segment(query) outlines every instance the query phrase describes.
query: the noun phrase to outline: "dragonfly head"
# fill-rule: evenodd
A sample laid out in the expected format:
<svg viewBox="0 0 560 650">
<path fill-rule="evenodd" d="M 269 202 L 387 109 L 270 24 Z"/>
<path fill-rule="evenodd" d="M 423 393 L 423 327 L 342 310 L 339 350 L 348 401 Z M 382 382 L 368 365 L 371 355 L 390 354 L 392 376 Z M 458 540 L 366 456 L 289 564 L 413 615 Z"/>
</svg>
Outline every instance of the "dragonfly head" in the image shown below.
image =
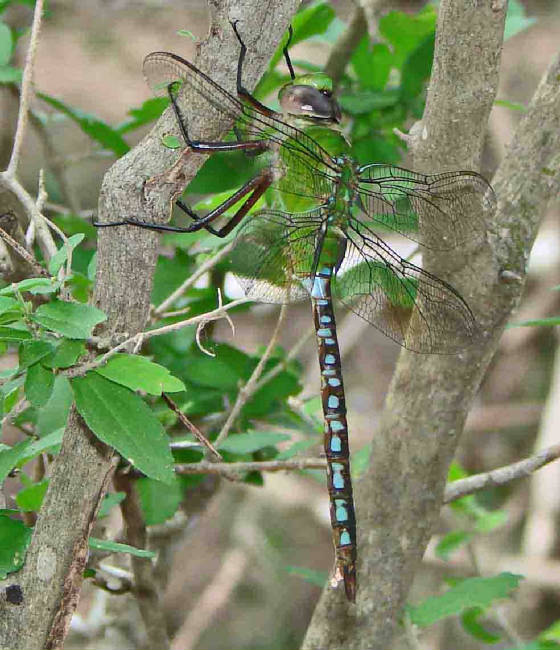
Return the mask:
<svg viewBox="0 0 560 650">
<path fill-rule="evenodd" d="M 283 113 L 313 123 L 335 124 L 340 122 L 341 116 L 340 108 L 333 96 L 333 89 L 332 80 L 324 73 L 312 73 L 305 75 L 299 76 L 282 87 L 279 93 L 279 100 Z"/>
</svg>

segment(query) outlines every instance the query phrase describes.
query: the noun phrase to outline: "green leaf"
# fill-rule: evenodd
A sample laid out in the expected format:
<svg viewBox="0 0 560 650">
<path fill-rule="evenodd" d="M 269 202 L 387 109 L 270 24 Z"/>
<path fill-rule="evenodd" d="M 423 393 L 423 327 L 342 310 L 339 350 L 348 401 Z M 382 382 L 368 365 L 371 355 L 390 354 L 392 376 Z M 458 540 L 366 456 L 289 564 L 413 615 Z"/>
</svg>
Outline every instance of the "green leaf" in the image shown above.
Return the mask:
<svg viewBox="0 0 560 650">
<path fill-rule="evenodd" d="M 436 556 L 444 560 L 448 559 L 449 555 L 463 545 L 469 542 L 473 536 L 471 533 L 461 530 L 454 530 L 444 536 L 438 543 L 435 549 Z"/>
<path fill-rule="evenodd" d="M 28 340 L 32 338 L 32 336 L 28 330 L 23 327 L 22 328 L 16 327 L 4 327 L 0 326 L 0 341 L 21 341 Z"/>
<path fill-rule="evenodd" d="M 21 343 L 19 349 L 19 363 L 20 371 L 36 363 L 47 356 L 53 353 L 55 346 L 48 341 L 38 340 L 30 340 Z"/>
<path fill-rule="evenodd" d="M 180 504 L 183 496 L 180 483 L 177 479 L 170 484 L 165 484 L 160 481 L 147 478 L 137 480 L 136 485 L 146 525 L 154 525 L 163 523 L 174 515 Z"/>
<path fill-rule="evenodd" d="M 101 504 L 97 517 L 99 519 L 107 516 L 112 508 L 122 502 L 126 497 L 126 492 L 114 492 L 106 494 Z"/>
<path fill-rule="evenodd" d="M 289 574 L 302 578 L 303 580 L 320 588 L 324 587 L 327 580 L 327 572 L 322 571 L 318 571 L 303 567 L 290 566 L 286 566 L 285 569 Z"/>
<path fill-rule="evenodd" d="M 4 296 L 0 296 L 0 314 L 16 309 L 21 308 L 20 303 L 16 300 L 12 298 Z"/>
<path fill-rule="evenodd" d="M 28 292 L 32 294 L 36 294 L 51 293 L 58 290 L 59 285 L 55 278 L 28 278 L 17 283 L 13 283 L 0 290 L 0 295 L 13 295 L 17 292 Z"/>
<path fill-rule="evenodd" d="M 162 97 L 155 97 L 147 100 L 138 108 L 131 108 L 128 112 L 132 119 L 126 121 L 117 126 L 116 129 L 121 134 L 134 130 L 160 117 L 162 113 L 169 104 L 168 98 Z"/>
<path fill-rule="evenodd" d="M 507 40 L 536 22 L 536 18 L 530 18 L 526 16 L 525 8 L 519 0 L 509 0 L 504 32 L 504 41 Z"/>
<path fill-rule="evenodd" d="M 25 512 L 38 512 L 40 508 L 49 483 L 48 479 L 44 480 L 20 491 L 16 497 L 16 502 L 21 510 Z"/>
<path fill-rule="evenodd" d="M 45 362 L 45 365 L 54 368 L 66 368 L 71 366 L 86 352 L 85 344 L 82 340 L 68 339 L 63 339 L 55 350 L 53 357 Z"/>
<path fill-rule="evenodd" d="M 269 446 L 273 446 L 279 443 L 290 439 L 289 435 L 285 434 L 265 432 L 249 432 L 251 433 L 234 434 L 225 439 L 220 445 L 219 449 L 225 451 L 238 454 L 249 454 Z"/>
<path fill-rule="evenodd" d="M 214 346 L 215 357 L 210 357 L 197 351 L 185 361 L 184 377 L 195 384 L 225 390 L 237 390 L 240 380 L 245 381 L 249 378 L 252 367 L 251 358 L 239 350 L 224 344 L 219 344 Z"/>
<path fill-rule="evenodd" d="M 421 11 L 414 15 L 396 11 L 387 14 L 379 20 L 379 31 L 386 40 L 393 45 L 394 64 L 400 68 L 407 56 L 414 50 L 435 30 L 437 14 L 434 6 L 428 4 Z"/>
<path fill-rule="evenodd" d="M 115 553 L 123 553 L 132 555 L 143 558 L 155 558 L 156 552 L 136 548 L 129 545 L 91 537 L 89 539 L 89 547 L 94 550 L 107 551 Z"/>
<path fill-rule="evenodd" d="M 399 92 L 395 90 L 380 91 L 363 89 L 365 90 L 340 96 L 339 101 L 342 110 L 352 115 L 357 115 L 370 113 L 373 110 L 386 108 L 394 106 L 399 102 Z"/>
<path fill-rule="evenodd" d="M 196 38 L 192 32 L 188 30 L 184 29 L 181 29 L 176 32 L 178 36 L 183 36 L 189 38 L 194 41 L 196 41 Z"/>
<path fill-rule="evenodd" d="M 351 59 L 352 66 L 362 87 L 378 91 L 384 90 L 388 80 L 392 64 L 392 55 L 390 50 L 386 44 L 378 43 L 370 47 L 369 37 L 366 34 L 355 49 Z"/>
<path fill-rule="evenodd" d="M 23 567 L 26 551 L 31 539 L 32 529 L 25 526 L 21 521 L 12 519 L 4 515 L 0 515 L 0 580 L 6 578 L 8 574 L 16 571 Z"/>
<path fill-rule="evenodd" d="M 412 622 L 421 627 L 426 627 L 444 618 L 462 613 L 465 609 L 473 607 L 486 608 L 496 600 L 506 598 L 518 585 L 523 576 L 509 573 L 502 573 L 496 576 L 485 578 L 478 577 L 465 579 L 439 596 L 428 598 L 418 605 L 409 607 L 409 612 Z"/>
<path fill-rule="evenodd" d="M 177 392 L 186 390 L 182 381 L 172 376 L 166 368 L 140 355 L 119 354 L 112 357 L 105 366 L 98 368 L 96 372 L 110 380 L 134 390 L 141 390 L 153 395 L 159 395 L 163 392 Z"/>
<path fill-rule="evenodd" d="M 12 66 L 6 65 L 0 65 L 0 84 L 13 84 L 20 83 L 22 79 L 22 70 L 18 68 Z"/>
<path fill-rule="evenodd" d="M 30 401 L 33 406 L 39 408 L 45 405 L 48 401 L 52 393 L 54 382 L 54 375 L 51 371 L 43 367 L 40 363 L 36 363 L 28 368 L 27 370 L 24 388 L 26 397 Z"/>
<path fill-rule="evenodd" d="M 63 264 L 65 264 L 71 251 L 83 240 L 85 236 L 84 233 L 78 233 L 73 235 L 67 239 L 51 258 L 49 262 L 48 270 L 52 275 L 56 275 Z"/>
<path fill-rule="evenodd" d="M 28 462 L 43 452 L 52 451 L 58 448 L 62 442 L 64 430 L 62 428 L 44 437 L 34 441 L 28 441 L 30 444 L 23 448 L 18 455 L 16 465 L 21 468 Z"/>
<path fill-rule="evenodd" d="M 160 422 L 140 397 L 128 389 L 102 377 L 96 371 L 71 381 L 78 411 L 95 435 L 107 444 L 112 446 L 128 461 L 148 476 L 169 484 L 174 482 L 173 459 L 169 447 L 169 440 Z"/>
<path fill-rule="evenodd" d="M 507 325 L 507 329 L 516 327 L 537 326 L 556 326 L 560 325 L 560 315 L 555 317 L 550 317 L 546 318 L 529 320 L 516 323 L 510 323 Z"/>
<path fill-rule="evenodd" d="M 489 644 L 496 643 L 501 640 L 500 636 L 491 633 L 482 626 L 478 619 L 485 613 L 485 610 L 479 607 L 475 607 L 466 610 L 461 617 L 461 621 L 464 628 L 470 635 L 479 640 Z"/>
<path fill-rule="evenodd" d="M 166 134 L 161 137 L 162 144 L 166 147 L 170 149 L 178 149 L 184 146 L 180 139 L 176 136 L 171 134 Z"/>
<path fill-rule="evenodd" d="M 12 33 L 10 27 L 3 22 L 0 22 L 0 67 L 8 64 L 12 55 L 13 47 L 13 42 Z"/>
<path fill-rule="evenodd" d="M 70 118 L 80 127 L 83 132 L 119 157 L 128 152 L 130 148 L 118 131 L 114 129 L 108 124 L 97 117 L 75 108 L 56 98 L 41 92 L 36 92 L 37 96 L 51 106 Z"/>
<path fill-rule="evenodd" d="M 508 100 L 497 99 L 493 102 L 495 106 L 502 106 L 509 109 L 521 112 L 526 113 L 528 109 L 525 105 L 521 103 L 508 101 Z"/>
<path fill-rule="evenodd" d="M 19 442 L 12 447 L 9 447 L 5 445 L 0 445 L 0 483 L 1 485 L 9 473 L 16 465 L 21 456 L 31 444 L 32 440 L 24 440 Z"/>
<path fill-rule="evenodd" d="M 55 301 L 39 306 L 32 316 L 33 320 L 49 330 L 57 332 L 71 339 L 85 339 L 91 336 L 94 328 L 98 324 L 106 320 L 106 315 L 100 310 L 90 305 L 59 301 Z"/>
<path fill-rule="evenodd" d="M 39 410 L 37 421 L 37 433 L 42 437 L 49 435 L 64 429 L 67 421 L 70 408 L 73 402 L 73 394 L 71 389 L 69 380 L 63 375 L 59 375 L 55 378 L 53 388 L 49 401 Z"/>
</svg>

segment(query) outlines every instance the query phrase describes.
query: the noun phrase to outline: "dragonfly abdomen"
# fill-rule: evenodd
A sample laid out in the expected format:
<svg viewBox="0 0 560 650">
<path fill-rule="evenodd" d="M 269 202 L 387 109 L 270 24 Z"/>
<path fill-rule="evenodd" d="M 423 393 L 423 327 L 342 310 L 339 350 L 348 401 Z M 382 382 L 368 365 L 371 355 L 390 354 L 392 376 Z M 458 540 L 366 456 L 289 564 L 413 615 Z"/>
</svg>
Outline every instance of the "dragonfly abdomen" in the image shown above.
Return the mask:
<svg viewBox="0 0 560 650">
<path fill-rule="evenodd" d="M 332 583 L 336 585 L 343 580 L 347 597 L 351 602 L 355 602 L 356 586 L 356 528 L 350 469 L 348 434 L 344 389 L 339 348 L 336 333 L 336 327 L 330 287 L 332 268 L 326 267 L 315 275 L 311 295 L 321 375 L 321 396 L 325 423 L 324 436 L 324 446 L 328 466 L 327 473 L 328 489 L 330 501 L 330 515 L 335 551 L 335 565 Z"/>
</svg>

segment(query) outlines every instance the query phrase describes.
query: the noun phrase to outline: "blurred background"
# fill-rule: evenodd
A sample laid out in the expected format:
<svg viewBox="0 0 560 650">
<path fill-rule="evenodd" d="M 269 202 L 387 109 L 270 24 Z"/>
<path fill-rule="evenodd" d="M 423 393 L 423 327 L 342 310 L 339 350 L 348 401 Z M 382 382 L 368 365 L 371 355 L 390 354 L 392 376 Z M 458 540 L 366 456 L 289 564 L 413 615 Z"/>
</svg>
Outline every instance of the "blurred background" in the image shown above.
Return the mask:
<svg viewBox="0 0 560 650">
<path fill-rule="evenodd" d="M 299 647 L 321 589 L 309 578 L 315 570 L 320 580 L 333 562 L 324 479 L 298 473 L 266 474 L 263 486 L 241 485 L 208 477 L 187 500 L 187 515 L 177 515 L 169 523 L 152 527 L 151 544 L 160 551 L 157 570 L 165 587 L 164 610 L 176 648 L 278 649 Z M 180 29 L 189 30 L 198 40 L 206 37 L 209 21 L 205 1 L 53 0 L 39 42 L 35 80 L 36 88 L 113 125 L 124 121 L 131 106 L 137 106 L 150 96 L 141 73 L 143 57 L 152 50 L 169 50 L 192 60 L 195 50 L 193 39 L 177 34 Z M 557 327 L 512 327 L 506 331 L 472 408 L 458 452 L 457 462 L 469 475 L 509 464 L 557 442 L 560 418 L 560 365 Z M 478 504 L 488 512 L 500 511 L 499 524 L 476 536 L 476 562 L 481 575 L 504 570 L 526 576 L 514 600 L 504 605 L 503 618 L 511 623 L 513 638 L 530 639 L 560 619 L 560 464 L 553 464 L 526 479 L 479 495 Z M 49 195 L 53 204 L 63 204 L 74 213 L 88 219 L 95 211 L 102 177 L 115 158 L 95 147 L 74 122 L 59 115 L 50 120 L 48 141 L 38 128 L 27 134 L 21 178 L 35 195 L 39 169 L 57 170 L 60 185 Z M 342 309 L 338 313 L 352 451 L 362 449 L 374 434 L 400 347 Z M 560 0 L 526 0 L 522 4 L 534 23 L 505 42 L 498 98 L 526 106 L 560 43 Z M 131 594 L 111 595 L 87 582 L 65 648 L 141 648 L 145 637 L 137 607 Z M 532 254 L 525 297 L 513 319 L 513 323 L 559 315 L 560 301 L 559 233 L 560 201 L 550 205 Z M 445 575 L 473 575 L 472 546 L 463 546 L 444 559 L 435 546 L 450 530 L 468 530 L 473 524 L 461 509 L 443 508 L 438 536 L 434 538 L 409 599 L 413 603 L 439 590 Z M 278 315 L 277 307 L 260 305 L 234 315 L 235 335 L 223 321 L 216 325 L 211 337 L 252 353 L 268 342 Z M 490 180 L 523 112 L 496 104 L 491 115 L 482 171 Z M 466 635 L 455 618 L 438 623 L 422 636 L 421 648 L 480 648 L 488 646 Z M 17 111 L 17 96 L 0 85 L 0 166 L 8 162 Z M 319 379 L 315 349 L 312 343 L 298 352 L 304 391 L 296 398 L 303 403 L 318 393 Z M 292 306 L 279 343 L 289 351 L 310 328 L 309 306 Z M 321 65 L 327 60 L 331 46 L 326 37 L 296 47 L 291 56 Z M 11 26 L 24 28 L 30 23 L 30 8 L 18 5 L 5 16 Z M 424 2 L 384 2 L 384 11 L 418 12 Z M 353 8 L 350 1 L 331 2 L 340 21 L 346 22 Z M 114 533 L 121 528 L 117 508 L 101 525 Z M 126 138 L 132 146 L 147 131 L 149 125 Z M 22 65 L 27 41 L 21 38 L 16 61 Z M 286 567 L 307 568 L 306 580 Z M 5 439 L 11 443 L 18 435 L 8 431 Z M 213 493 L 209 504 L 201 495 Z M 511 640 L 493 647 L 510 647 Z"/>
</svg>

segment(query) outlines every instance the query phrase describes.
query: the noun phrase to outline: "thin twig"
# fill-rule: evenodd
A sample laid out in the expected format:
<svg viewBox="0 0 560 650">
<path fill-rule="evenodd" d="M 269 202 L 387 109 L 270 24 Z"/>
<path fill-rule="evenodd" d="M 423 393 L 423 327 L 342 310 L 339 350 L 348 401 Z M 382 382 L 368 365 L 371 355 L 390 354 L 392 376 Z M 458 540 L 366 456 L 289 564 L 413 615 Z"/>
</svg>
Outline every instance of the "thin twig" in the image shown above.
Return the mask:
<svg viewBox="0 0 560 650">
<path fill-rule="evenodd" d="M 153 311 L 153 316 L 161 316 L 170 305 L 178 298 L 185 293 L 187 289 L 194 285 L 195 282 L 207 272 L 211 269 L 220 261 L 227 256 L 234 246 L 234 242 L 230 242 L 214 255 L 197 268 L 197 270 L 180 286 L 172 293 L 157 307 Z"/>
<path fill-rule="evenodd" d="M 43 0 L 37 0 L 35 6 L 29 46 L 27 52 L 21 87 L 21 95 L 17 121 L 16 131 L 10 160 L 6 173 L 13 178 L 16 174 L 21 154 L 21 149 L 26 127 L 29 102 L 33 77 L 35 57 L 40 29 L 43 10 Z"/>
<path fill-rule="evenodd" d="M 190 475 L 213 474 L 230 476 L 234 473 L 239 473 L 257 471 L 275 472 L 282 471 L 292 471 L 308 469 L 315 469 L 326 470 L 327 464 L 326 459 L 316 458 L 302 458 L 293 460 L 279 461 L 254 461 L 227 463 L 218 463 L 206 461 L 195 463 L 175 464 L 175 473 L 179 475 Z"/>
<path fill-rule="evenodd" d="M 243 406 L 254 393 L 257 383 L 278 339 L 279 334 L 287 311 L 287 305 L 282 305 L 279 315 L 277 323 L 266 349 L 246 384 L 239 391 L 235 402 L 226 421 L 219 433 L 215 441 L 215 445 L 219 448 L 220 443 L 225 439 Z"/>
<path fill-rule="evenodd" d="M 488 472 L 475 475 L 447 484 L 444 495 L 444 503 L 450 503 L 462 497 L 487 488 L 502 485 L 518 479 L 526 477 L 542 467 L 560 457 L 560 443 L 547 448 L 530 457 L 509 465 Z"/>
<path fill-rule="evenodd" d="M 137 346 L 150 338 L 174 331 L 209 320 L 215 320 L 224 317 L 224 312 L 250 301 L 244 298 L 233 301 L 210 312 L 182 321 L 151 330 L 144 331 L 126 339 L 103 355 L 90 362 L 85 363 L 74 367 L 64 373 L 67 377 L 72 377 L 83 376 L 87 372 L 103 365 L 113 356 L 133 344 Z"/>
<path fill-rule="evenodd" d="M 324 72 L 336 83 L 340 80 L 344 73 L 346 67 L 351 58 L 356 46 L 367 32 L 367 25 L 364 10 L 361 6 L 356 6 L 351 17 L 347 28 L 334 45 L 324 68 Z"/>
<path fill-rule="evenodd" d="M 204 435 L 186 416 L 178 407 L 174 401 L 165 393 L 161 393 L 163 398 L 171 409 L 175 412 L 179 420 L 199 441 L 202 445 L 206 447 L 217 460 L 223 460 L 222 456 L 214 446 Z"/>
<path fill-rule="evenodd" d="M 0 237 L 31 266 L 38 275 L 49 277 L 48 273 L 28 250 L 8 234 L 4 229 L 0 227 Z"/>
</svg>

